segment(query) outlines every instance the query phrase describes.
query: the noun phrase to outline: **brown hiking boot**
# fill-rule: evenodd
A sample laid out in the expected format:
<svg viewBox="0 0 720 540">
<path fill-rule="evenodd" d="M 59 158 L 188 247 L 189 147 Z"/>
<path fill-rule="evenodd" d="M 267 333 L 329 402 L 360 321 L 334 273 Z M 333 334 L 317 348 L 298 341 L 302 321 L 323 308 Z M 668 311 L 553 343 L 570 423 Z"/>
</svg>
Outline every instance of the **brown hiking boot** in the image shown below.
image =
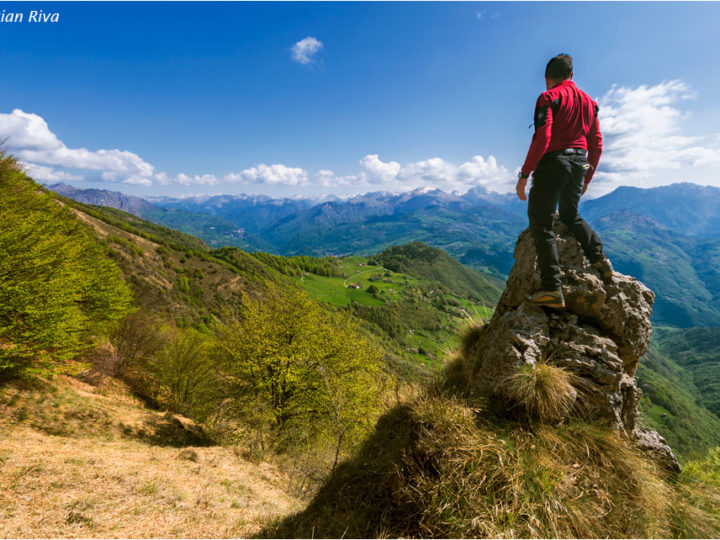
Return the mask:
<svg viewBox="0 0 720 540">
<path fill-rule="evenodd" d="M 606 256 L 601 259 L 591 264 L 592 268 L 598 271 L 603 281 L 610 281 L 614 274 L 614 270 L 611 263 L 609 259 Z"/>
<path fill-rule="evenodd" d="M 565 307 L 565 302 L 561 291 L 540 291 L 533 295 L 525 297 L 526 303 L 537 306 L 542 306 L 557 309 L 561 309 Z"/>
</svg>

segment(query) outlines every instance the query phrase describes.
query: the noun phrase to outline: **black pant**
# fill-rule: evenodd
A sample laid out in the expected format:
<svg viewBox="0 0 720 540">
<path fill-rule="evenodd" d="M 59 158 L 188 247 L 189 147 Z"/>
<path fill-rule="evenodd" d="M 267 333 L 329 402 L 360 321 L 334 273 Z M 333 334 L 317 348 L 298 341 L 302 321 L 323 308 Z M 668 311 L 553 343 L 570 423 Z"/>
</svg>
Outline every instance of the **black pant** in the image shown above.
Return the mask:
<svg viewBox="0 0 720 540">
<path fill-rule="evenodd" d="M 560 290 L 561 276 L 556 242 L 553 228 L 554 214 L 559 205 L 559 216 L 581 245 L 586 256 L 592 264 L 603 257 L 603 246 L 598 236 L 579 214 L 578 207 L 588 163 L 586 155 L 578 154 L 547 153 L 541 159 L 533 175 L 532 186 L 529 193 L 528 212 L 530 228 L 535 244 L 543 290 L 550 291 Z"/>
</svg>

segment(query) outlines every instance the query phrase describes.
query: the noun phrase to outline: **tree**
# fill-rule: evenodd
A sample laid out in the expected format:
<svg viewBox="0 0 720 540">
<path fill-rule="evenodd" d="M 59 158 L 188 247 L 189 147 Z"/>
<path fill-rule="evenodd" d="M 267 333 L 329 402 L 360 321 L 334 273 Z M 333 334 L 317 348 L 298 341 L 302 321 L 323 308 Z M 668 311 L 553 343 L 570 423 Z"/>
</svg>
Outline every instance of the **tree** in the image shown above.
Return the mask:
<svg viewBox="0 0 720 540">
<path fill-rule="evenodd" d="M 336 455 L 369 427 L 379 407 L 379 381 L 381 350 L 359 335 L 357 326 L 348 316 L 328 314 L 304 292 L 294 289 L 281 292 L 271 289 L 260 300 L 243 295 L 241 302 L 242 312 L 238 318 L 227 318 L 219 331 L 219 352 L 226 370 L 232 376 L 233 388 L 232 393 L 239 402 L 255 407 L 259 399 L 269 413 L 268 420 L 282 447 L 323 437 L 331 437 L 336 442 Z"/>
<path fill-rule="evenodd" d="M 132 295 L 120 272 L 90 228 L 24 174 L 14 158 L 0 152 L 0 276 L 0 378 L 21 375 L 46 375 L 72 369 L 68 361 L 93 345 L 93 336 L 107 332 L 109 323 L 123 316 L 129 311 Z"/>
<path fill-rule="evenodd" d="M 210 338 L 191 328 L 186 329 L 174 329 L 166 339 L 164 346 L 154 355 L 148 367 L 155 383 L 155 399 L 171 410 L 190 416 L 199 420 L 204 420 L 220 397 L 222 393 L 217 384 L 219 377 L 210 353 Z"/>
</svg>

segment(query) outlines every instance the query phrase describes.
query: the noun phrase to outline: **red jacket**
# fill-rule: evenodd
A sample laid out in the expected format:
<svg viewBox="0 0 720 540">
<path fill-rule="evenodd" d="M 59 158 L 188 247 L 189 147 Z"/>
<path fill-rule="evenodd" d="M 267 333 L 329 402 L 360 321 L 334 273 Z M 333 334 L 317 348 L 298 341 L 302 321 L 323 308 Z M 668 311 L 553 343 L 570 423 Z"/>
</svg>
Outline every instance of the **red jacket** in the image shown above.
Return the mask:
<svg viewBox="0 0 720 540">
<path fill-rule="evenodd" d="M 586 176 L 586 182 L 590 181 L 598 164 L 602 150 L 602 138 L 597 117 L 598 105 L 584 92 L 577 87 L 572 80 L 566 80 L 538 96 L 534 116 L 535 132 L 525 162 L 521 170 L 523 174 L 529 175 L 536 167 L 541 157 L 547 152 L 568 148 L 585 148 L 588 152 L 588 161 L 591 167 Z"/>
</svg>

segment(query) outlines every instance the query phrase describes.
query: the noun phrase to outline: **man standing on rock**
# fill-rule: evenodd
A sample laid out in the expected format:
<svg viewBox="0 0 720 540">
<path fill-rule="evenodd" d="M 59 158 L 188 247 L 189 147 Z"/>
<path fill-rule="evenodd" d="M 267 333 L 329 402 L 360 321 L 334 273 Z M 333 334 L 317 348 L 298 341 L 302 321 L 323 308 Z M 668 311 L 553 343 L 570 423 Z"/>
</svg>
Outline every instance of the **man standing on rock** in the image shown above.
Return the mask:
<svg viewBox="0 0 720 540">
<path fill-rule="evenodd" d="M 599 161 L 602 149 L 602 138 L 599 127 L 597 103 L 573 83 L 573 63 L 570 55 L 560 54 L 548 61 L 545 73 L 546 89 L 537 100 L 534 116 L 535 132 L 524 164 L 518 176 L 516 190 L 520 200 L 527 200 L 525 193 L 528 176 L 534 171 L 528 206 L 529 225 L 534 240 L 541 277 L 541 291 L 525 299 L 530 304 L 564 309 L 565 304 L 561 288 L 561 274 L 553 226 L 555 210 L 559 208 L 559 216 L 581 245 L 587 259 L 606 282 L 614 275 L 612 265 L 604 254 L 602 244 L 598 236 L 579 214 L 578 206 L 581 195 L 585 193 Z"/>
</svg>

